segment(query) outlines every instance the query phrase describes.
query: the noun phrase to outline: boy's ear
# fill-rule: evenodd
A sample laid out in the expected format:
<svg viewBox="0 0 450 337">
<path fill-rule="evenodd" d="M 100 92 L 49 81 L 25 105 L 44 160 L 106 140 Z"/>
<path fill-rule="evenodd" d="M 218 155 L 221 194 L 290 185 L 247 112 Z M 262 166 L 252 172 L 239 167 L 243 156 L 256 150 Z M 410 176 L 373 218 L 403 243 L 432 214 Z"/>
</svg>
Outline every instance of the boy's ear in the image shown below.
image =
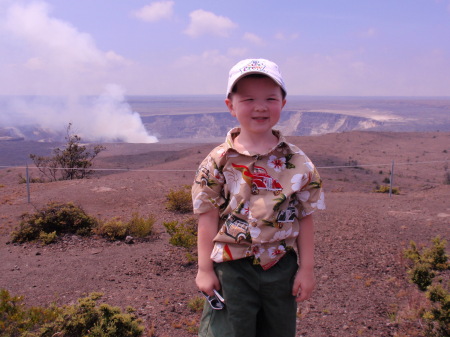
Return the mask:
<svg viewBox="0 0 450 337">
<path fill-rule="evenodd" d="M 232 102 L 232 100 L 228 98 L 226 100 L 225 98 L 225 103 L 227 106 L 232 116 L 235 117 L 234 108 Z"/>
</svg>

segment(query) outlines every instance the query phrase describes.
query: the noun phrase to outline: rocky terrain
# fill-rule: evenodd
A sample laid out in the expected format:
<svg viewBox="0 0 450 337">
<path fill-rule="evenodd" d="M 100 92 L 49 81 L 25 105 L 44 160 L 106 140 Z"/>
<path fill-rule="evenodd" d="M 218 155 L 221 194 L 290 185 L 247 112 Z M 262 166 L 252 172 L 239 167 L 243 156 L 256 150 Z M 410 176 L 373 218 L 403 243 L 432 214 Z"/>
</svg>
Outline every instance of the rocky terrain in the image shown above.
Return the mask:
<svg viewBox="0 0 450 337">
<path fill-rule="evenodd" d="M 31 184 L 28 204 L 26 184 L 19 184 L 19 174 L 25 175 L 24 168 L 0 167 L 0 286 L 15 295 L 23 295 L 28 305 L 68 304 L 91 292 L 104 292 L 103 301 L 113 305 L 134 307 L 150 335 L 163 337 L 192 336 L 201 314 L 188 308 L 188 301 L 199 296 L 194 283 L 196 266 L 188 262 L 184 250 L 170 245 L 162 223 L 192 216 L 176 214 L 165 209 L 166 195 L 170 190 L 191 184 L 197 166 L 215 144 L 121 144 L 105 144 L 107 149 L 96 159 L 95 167 L 99 169 L 91 179 Z M 291 141 L 301 147 L 319 167 L 326 191 L 327 210 L 316 214 L 316 262 L 317 288 L 312 299 L 299 305 L 298 336 L 318 337 L 335 336 L 420 336 L 418 330 L 423 323 L 416 319 L 415 311 L 425 300 L 408 281 L 403 251 L 411 240 L 427 246 L 437 234 L 450 241 L 450 188 L 448 177 L 450 132 L 403 133 L 375 132 L 345 132 L 318 136 L 290 137 Z M 21 214 L 34 211 L 51 201 L 73 202 L 81 206 L 91 215 L 105 220 L 117 216 L 128 219 L 134 211 L 142 215 L 154 214 L 157 218 L 156 235 L 129 245 L 122 242 L 109 242 L 97 237 L 85 239 L 74 236 L 65 237 L 54 244 L 44 246 L 33 243 L 18 245 L 9 243 L 11 231 L 19 224 Z M 53 145 L 22 142 L 2 142 L 0 149 L 0 166 L 11 158 L 22 167 L 27 153 L 49 154 Z M 386 184 L 394 160 L 394 186 L 400 189 L 400 195 L 374 193 L 375 186 Z M 30 168 L 31 177 L 38 177 L 38 171 Z"/>
</svg>

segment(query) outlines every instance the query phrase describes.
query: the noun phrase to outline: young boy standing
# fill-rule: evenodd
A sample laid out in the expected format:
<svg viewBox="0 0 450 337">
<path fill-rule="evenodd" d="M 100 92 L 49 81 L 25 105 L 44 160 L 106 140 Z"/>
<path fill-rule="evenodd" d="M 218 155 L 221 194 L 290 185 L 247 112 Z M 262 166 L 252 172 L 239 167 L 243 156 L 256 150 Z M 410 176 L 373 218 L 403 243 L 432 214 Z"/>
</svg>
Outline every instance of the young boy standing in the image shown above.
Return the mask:
<svg viewBox="0 0 450 337">
<path fill-rule="evenodd" d="M 206 302 L 200 326 L 199 337 L 295 337 L 297 302 L 309 299 L 315 286 L 314 267 L 314 234 L 312 213 L 317 209 L 325 209 L 320 177 L 314 165 L 300 149 L 286 141 L 279 131 L 273 129 L 279 120 L 282 109 L 286 102 L 286 88 L 276 63 L 262 59 L 246 59 L 238 63 L 230 70 L 227 93 L 226 105 L 240 126 L 229 131 L 226 142 L 213 149 L 200 165 L 192 189 L 194 213 L 199 214 L 198 233 L 198 271 L 196 283 L 200 291 L 209 296 L 214 296 L 214 291 L 220 291 L 225 303 L 224 309 L 215 310 Z"/>
</svg>

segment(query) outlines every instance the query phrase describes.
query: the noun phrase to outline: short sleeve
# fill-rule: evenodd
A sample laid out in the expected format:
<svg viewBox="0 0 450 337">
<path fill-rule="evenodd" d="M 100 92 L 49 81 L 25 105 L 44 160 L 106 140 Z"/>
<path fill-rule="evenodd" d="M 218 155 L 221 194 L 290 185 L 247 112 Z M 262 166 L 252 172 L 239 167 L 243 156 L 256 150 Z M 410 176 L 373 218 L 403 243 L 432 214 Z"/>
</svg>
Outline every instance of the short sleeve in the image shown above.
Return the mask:
<svg viewBox="0 0 450 337">
<path fill-rule="evenodd" d="M 203 161 L 200 165 L 196 173 L 192 188 L 193 214 L 200 214 L 205 213 L 215 208 L 220 207 L 225 201 L 222 194 L 224 179 L 221 169 L 210 154 Z"/>
<path fill-rule="evenodd" d="M 318 172 L 314 165 L 310 162 L 307 162 L 305 165 L 309 166 L 309 171 L 298 178 L 304 181 L 303 182 L 300 189 L 296 192 L 297 198 L 299 202 L 298 207 L 300 217 L 303 217 L 313 213 L 316 210 L 321 210 L 325 209 L 325 205 L 324 194 L 322 187 L 322 181 Z"/>
</svg>

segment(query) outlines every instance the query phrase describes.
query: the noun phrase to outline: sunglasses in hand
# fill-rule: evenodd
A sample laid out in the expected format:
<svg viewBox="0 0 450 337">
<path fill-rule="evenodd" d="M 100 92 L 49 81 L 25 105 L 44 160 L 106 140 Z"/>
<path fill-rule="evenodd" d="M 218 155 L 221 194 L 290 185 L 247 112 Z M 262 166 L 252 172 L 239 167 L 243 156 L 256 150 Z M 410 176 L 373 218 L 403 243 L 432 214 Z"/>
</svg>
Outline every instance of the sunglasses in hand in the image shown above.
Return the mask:
<svg viewBox="0 0 450 337">
<path fill-rule="evenodd" d="M 217 310 L 222 310 L 225 306 L 225 301 L 224 299 L 217 290 L 213 289 L 214 295 L 212 296 L 210 296 L 203 292 L 201 292 L 205 297 L 212 309 Z"/>
</svg>

